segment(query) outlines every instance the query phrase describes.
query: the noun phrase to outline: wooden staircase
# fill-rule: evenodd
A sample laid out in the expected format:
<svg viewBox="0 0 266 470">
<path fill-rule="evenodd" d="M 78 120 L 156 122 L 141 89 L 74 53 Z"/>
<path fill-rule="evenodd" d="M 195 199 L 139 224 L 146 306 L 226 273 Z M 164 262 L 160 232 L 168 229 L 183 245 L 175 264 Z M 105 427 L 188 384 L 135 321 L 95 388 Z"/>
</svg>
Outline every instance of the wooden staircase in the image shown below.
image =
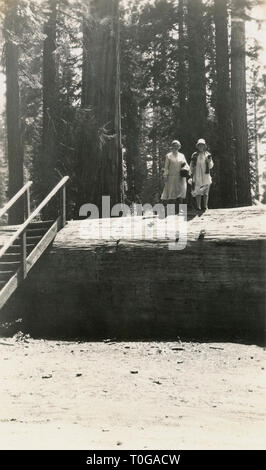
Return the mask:
<svg viewBox="0 0 266 470">
<path fill-rule="evenodd" d="M 6 252 L 0 259 L 0 291 L 10 279 L 16 272 L 19 268 L 21 263 L 21 238 L 19 238 Z M 36 246 L 41 240 L 45 234 L 54 222 L 52 219 L 47 221 L 39 221 L 31 223 L 28 227 L 26 234 L 26 255 L 28 256 L 33 250 Z"/>
<path fill-rule="evenodd" d="M 30 205 L 29 188 L 32 183 L 27 183 L 0 211 L 0 219 L 5 213 L 23 194 L 25 198 L 24 201 L 25 213 L 27 217 L 23 224 L 13 227 L 4 226 L 0 227 L 6 234 L 1 247 L 1 238 L 0 241 L 0 310 L 19 285 L 27 276 L 29 271 L 52 242 L 59 230 L 64 227 L 66 220 L 66 198 L 65 185 L 70 177 L 64 177 L 33 212 L 34 213 L 30 213 Z M 41 211 L 60 190 L 60 203 L 59 214 L 54 220 L 36 220 L 36 217 L 40 218 Z"/>
</svg>

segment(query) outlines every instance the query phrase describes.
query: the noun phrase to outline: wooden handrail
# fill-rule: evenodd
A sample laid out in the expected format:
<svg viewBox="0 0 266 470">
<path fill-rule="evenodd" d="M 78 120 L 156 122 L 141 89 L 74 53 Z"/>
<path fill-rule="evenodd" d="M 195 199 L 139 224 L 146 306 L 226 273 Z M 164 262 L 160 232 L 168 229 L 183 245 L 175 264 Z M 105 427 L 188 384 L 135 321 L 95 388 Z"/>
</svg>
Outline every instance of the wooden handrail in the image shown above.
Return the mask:
<svg viewBox="0 0 266 470">
<path fill-rule="evenodd" d="M 6 251 L 14 242 L 27 228 L 27 227 L 32 221 L 39 213 L 41 210 L 55 195 L 66 183 L 69 179 L 69 176 L 65 176 L 46 197 L 39 205 L 34 211 L 27 219 L 18 229 L 14 234 L 6 243 L 1 249 L 0 252 L 0 258 Z"/>
<path fill-rule="evenodd" d="M 0 208 L 0 219 L 8 210 L 27 190 L 32 184 L 32 181 L 30 181 L 26 183 L 5 205 L 1 210 Z"/>
</svg>

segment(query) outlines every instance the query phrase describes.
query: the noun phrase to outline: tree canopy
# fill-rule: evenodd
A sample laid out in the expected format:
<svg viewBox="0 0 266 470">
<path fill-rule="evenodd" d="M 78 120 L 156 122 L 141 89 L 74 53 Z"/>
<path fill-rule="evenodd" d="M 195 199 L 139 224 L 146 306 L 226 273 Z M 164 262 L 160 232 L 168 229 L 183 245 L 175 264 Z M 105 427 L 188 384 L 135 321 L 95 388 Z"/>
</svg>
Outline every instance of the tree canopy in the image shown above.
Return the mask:
<svg viewBox="0 0 266 470">
<path fill-rule="evenodd" d="M 119 1 L 115 0 L 1 0 L 1 14 L 7 87 L 10 76 L 18 91 L 16 107 L 17 133 L 8 125 L 8 116 L 13 106 L 7 99 L 7 113 L 3 117 L 0 137 L 2 174 L 0 196 L 3 201 L 7 186 L 7 162 L 9 166 L 9 197 L 25 179 L 33 178 L 35 198 L 37 202 L 61 175 L 71 175 L 68 203 L 68 217 L 78 217 L 79 207 L 86 202 L 99 203 L 101 196 L 109 194 L 113 202 L 158 202 L 162 191 L 164 159 L 172 139 L 177 138 L 181 141 L 183 152 L 189 162 L 197 138 L 206 138 L 215 162 L 211 207 L 232 207 L 238 205 L 247 205 L 261 197 L 265 133 L 265 72 L 260 61 L 260 45 L 256 40 L 246 36 L 245 25 L 255 22 L 254 15 L 259 1 L 227 0 L 142 0 Z M 12 151 L 12 145 L 21 145 L 20 151 Z M 22 167 L 16 166 L 17 161 L 24 162 Z M 9 64 L 18 69 L 10 72 Z M 258 17 L 257 25 L 263 24 Z M 12 168 L 12 157 L 16 164 Z M 5 138 L 9 135 L 8 146 Z"/>
</svg>

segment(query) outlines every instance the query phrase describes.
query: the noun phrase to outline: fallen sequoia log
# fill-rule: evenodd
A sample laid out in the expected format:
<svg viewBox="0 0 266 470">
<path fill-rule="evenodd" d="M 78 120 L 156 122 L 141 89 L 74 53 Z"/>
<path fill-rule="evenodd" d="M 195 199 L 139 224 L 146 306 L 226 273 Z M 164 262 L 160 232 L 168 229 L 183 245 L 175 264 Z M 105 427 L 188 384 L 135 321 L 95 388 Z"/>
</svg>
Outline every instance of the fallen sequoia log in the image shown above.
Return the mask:
<svg viewBox="0 0 266 470">
<path fill-rule="evenodd" d="M 177 217 L 162 219 L 153 216 L 135 218 L 135 223 L 147 228 L 146 238 L 132 239 L 132 217 L 94 220 L 87 221 L 86 238 L 82 232 L 85 222 L 72 221 L 58 234 L 51 248 L 42 258 L 11 303 L 19 307 L 25 330 L 36 336 L 96 339 L 106 338 L 129 339 L 174 339 L 181 338 L 254 341 L 265 342 L 265 207 L 251 207 L 225 210 L 212 210 L 200 217 L 193 218 L 188 224 L 188 242 L 183 250 L 169 250 L 169 241 L 175 234 Z M 101 235 L 102 239 L 95 239 L 96 232 Z M 167 234 L 164 228 L 168 223 Z"/>
</svg>

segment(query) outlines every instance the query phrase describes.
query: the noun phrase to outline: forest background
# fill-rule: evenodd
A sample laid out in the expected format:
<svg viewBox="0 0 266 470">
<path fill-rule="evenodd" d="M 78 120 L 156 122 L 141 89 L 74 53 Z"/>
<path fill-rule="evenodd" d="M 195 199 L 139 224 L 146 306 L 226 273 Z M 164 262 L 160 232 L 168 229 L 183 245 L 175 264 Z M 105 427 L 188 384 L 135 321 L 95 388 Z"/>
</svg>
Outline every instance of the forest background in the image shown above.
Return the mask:
<svg viewBox="0 0 266 470">
<path fill-rule="evenodd" d="M 159 202 L 163 184 L 163 169 L 165 156 L 174 137 L 182 141 L 182 151 L 189 162 L 197 138 L 204 137 L 214 158 L 213 183 L 210 207 L 234 207 L 266 202 L 266 142 L 265 111 L 266 84 L 265 21 L 266 3 L 260 0 L 141 0 L 0 0 L 2 53 L 0 127 L 0 206 L 29 179 L 33 180 L 33 201 L 36 205 L 63 175 L 70 175 L 71 179 L 68 189 L 68 218 L 78 218 L 80 205 L 90 202 L 100 205 L 101 195 L 110 195 L 112 203 L 123 201 L 129 204 L 134 202 L 153 203 Z M 9 222 L 17 223 L 22 212 L 15 208 L 9 215 Z M 189 194 L 187 203 L 192 204 Z"/>
</svg>

